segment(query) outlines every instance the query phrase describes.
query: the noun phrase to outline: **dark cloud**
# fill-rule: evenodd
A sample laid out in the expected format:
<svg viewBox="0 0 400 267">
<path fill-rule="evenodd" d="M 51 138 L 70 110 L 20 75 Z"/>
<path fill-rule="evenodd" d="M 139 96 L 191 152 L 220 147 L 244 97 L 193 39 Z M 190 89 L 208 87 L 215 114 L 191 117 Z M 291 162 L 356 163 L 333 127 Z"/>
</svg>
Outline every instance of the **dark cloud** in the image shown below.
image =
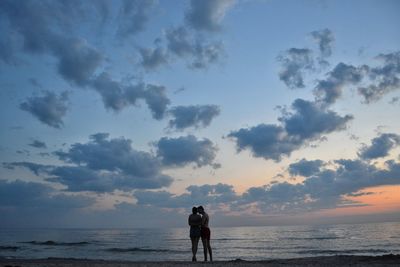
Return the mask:
<svg viewBox="0 0 400 267">
<path fill-rule="evenodd" d="M 4 40 L 3 41 L 0 37 L 0 60 L 7 64 L 12 65 L 16 65 L 18 61 L 16 58 L 15 53 L 16 52 L 14 47 L 13 42 L 10 38 L 4 38 Z M 7 33 L 10 34 L 12 33 Z"/>
<path fill-rule="evenodd" d="M 73 23 L 79 23 L 87 13 L 83 12 L 84 7 L 83 3 L 68 1 L 70 5 L 63 1 L 10 1 L 6 0 L 1 2 L 0 11 L 9 21 L 11 29 L 18 33 L 23 39 L 23 50 L 28 53 L 35 54 L 49 54 L 55 56 L 58 62 L 58 70 L 61 76 L 67 80 L 75 83 L 79 85 L 84 85 L 91 77 L 102 61 L 102 55 L 94 48 L 87 44 L 85 40 L 77 38 L 72 38 L 63 33 L 71 31 Z M 89 3 L 93 4 L 96 2 L 92 1 Z"/>
<path fill-rule="evenodd" d="M 249 149 L 254 157 L 260 157 L 277 161 L 281 160 L 282 156 L 289 156 L 291 152 L 301 147 L 301 141 L 294 139 L 287 135 L 284 129 L 280 126 L 274 125 L 260 124 L 250 128 L 243 128 L 232 132 L 227 136 L 235 139 L 238 152 L 247 149 Z"/>
<path fill-rule="evenodd" d="M 400 52 L 395 52 L 391 53 L 378 55 L 377 58 L 382 64 L 379 66 L 375 67 L 367 65 L 354 66 L 343 63 L 337 64 L 334 69 L 327 74 L 327 78 L 319 81 L 314 91 L 317 99 L 328 104 L 333 104 L 343 94 L 343 89 L 347 86 L 358 86 L 357 91 L 364 98 L 364 103 L 368 104 L 380 100 L 383 96 L 400 88 Z"/>
<path fill-rule="evenodd" d="M 359 206 L 358 202 L 346 198 L 350 196 L 361 196 L 360 191 L 366 188 L 384 185 L 400 185 L 400 164 L 391 160 L 386 162 L 384 168 L 380 168 L 360 160 L 348 160 L 342 159 L 334 161 L 334 166 L 324 167 L 330 164 L 321 161 L 308 161 L 303 158 L 302 162 L 306 164 L 313 162 L 312 165 L 319 167 L 312 170 L 304 181 L 294 184 L 286 182 L 276 182 L 263 186 L 250 188 L 241 195 L 237 194 L 230 185 L 225 184 L 194 186 L 186 187 L 188 192 L 180 195 L 175 195 L 165 191 L 135 191 L 134 195 L 140 205 L 173 208 L 189 207 L 193 205 L 207 205 L 216 208 L 220 205 L 224 205 L 225 209 L 237 212 L 249 210 L 251 208 L 252 212 L 256 210 L 262 214 L 287 214 L 342 207 Z"/>
<path fill-rule="evenodd" d="M 192 163 L 199 167 L 209 165 L 215 168 L 220 166 L 214 162 L 217 150 L 216 146 L 207 138 L 201 140 L 192 135 L 175 138 L 162 137 L 155 145 L 157 149 L 157 156 L 161 159 L 163 164 L 167 166 L 184 166 Z"/>
<path fill-rule="evenodd" d="M 308 178 L 301 183 L 295 184 L 290 184 L 285 182 L 272 184 L 265 186 L 251 188 L 242 195 L 238 205 L 244 205 L 255 202 L 259 209 L 263 211 L 283 213 L 288 212 L 300 212 L 353 205 L 360 205 L 357 203 L 344 198 L 363 189 L 374 186 L 399 184 L 400 165 L 392 161 L 387 161 L 385 169 L 380 169 L 374 166 L 359 160 L 343 160 L 335 160 L 336 165 L 336 169 L 323 169 L 314 173 Z"/>
<path fill-rule="evenodd" d="M 52 49 L 54 53 L 59 60 L 58 69 L 59 72 L 65 80 L 71 81 L 77 84 L 82 86 L 88 83 L 90 79 L 93 75 L 95 71 L 100 65 L 102 62 L 103 56 L 99 51 L 92 47 L 87 44 L 85 40 L 73 38 L 74 39 L 62 40 L 58 40 L 57 43 L 52 45 Z"/>
<path fill-rule="evenodd" d="M 220 183 L 213 185 L 206 184 L 201 186 L 191 185 L 185 189 L 189 192 L 179 195 L 174 195 L 166 191 L 135 191 L 134 196 L 138 201 L 137 205 L 148 205 L 160 207 L 177 208 L 183 207 L 184 208 L 201 205 L 215 205 L 232 202 L 238 198 L 232 186 L 230 185 Z"/>
<path fill-rule="evenodd" d="M 236 0 L 203 0 L 201 1 L 191 0 L 190 7 L 187 11 L 185 17 L 187 23 L 192 27 L 197 30 L 211 31 L 212 32 L 218 31 L 222 28 L 220 24 L 226 13 L 234 4 Z"/>
<path fill-rule="evenodd" d="M 173 107 L 169 110 L 169 114 L 174 118 L 169 121 L 169 127 L 179 130 L 183 130 L 187 128 L 192 127 L 196 128 L 205 127 L 209 126 L 211 122 L 214 118 L 220 114 L 220 108 L 215 105 L 193 105 L 189 106 L 179 106 Z"/>
<path fill-rule="evenodd" d="M 79 186 L 83 183 L 78 182 L 76 177 L 93 181 L 99 186 L 105 190 L 139 188 L 158 188 L 170 185 L 172 179 L 165 175 L 161 174 L 161 163 L 149 153 L 135 150 L 131 146 L 131 140 L 122 138 L 112 139 L 108 140 L 108 134 L 97 134 L 91 136 L 91 141 L 84 144 L 79 143 L 73 144 L 67 152 L 59 151 L 55 154 L 63 161 L 75 164 L 85 168 L 77 167 L 61 167 L 52 172 L 59 177 L 54 179 L 69 186 Z M 73 174 L 78 171 L 78 175 Z"/>
<path fill-rule="evenodd" d="M 323 161 L 319 160 L 307 160 L 303 158 L 300 161 L 293 163 L 290 164 L 288 169 L 290 174 L 293 175 L 298 175 L 306 177 L 308 177 L 316 173 L 318 173 L 323 165 Z"/>
<path fill-rule="evenodd" d="M 162 45 L 164 39 L 160 38 L 155 39 L 155 48 L 139 48 L 139 54 L 141 59 L 140 64 L 143 68 L 149 71 L 157 69 L 168 64 L 177 58 L 185 60 L 189 69 L 206 69 L 212 64 L 219 62 L 225 54 L 223 43 L 220 41 L 210 40 L 204 36 L 199 34 L 194 31 L 183 26 L 167 29 L 165 33 L 166 47 Z"/>
<path fill-rule="evenodd" d="M 83 2 L 75 1 L 12 1 L 4 0 L 0 5 L 0 12 L 8 21 L 11 29 L 22 37 L 24 51 L 31 54 L 42 54 L 55 56 L 58 73 L 67 81 L 79 86 L 92 88 L 102 96 L 105 107 L 117 111 L 135 103 L 137 99 L 143 99 L 149 107 L 154 118 L 158 119 L 162 118 L 169 103 L 164 87 L 153 85 L 123 85 L 111 79 L 109 74 L 94 75 L 104 61 L 104 56 L 94 47 L 87 43 L 85 39 L 74 37 L 77 31 L 75 26 L 80 23 L 84 24 L 90 21 L 100 21 L 100 25 L 110 14 L 110 9 L 112 9 L 106 1 L 87 1 Z M 154 6 L 154 1 L 149 0 L 141 1 L 122 1 L 116 8 L 120 8 L 118 24 L 118 34 L 125 37 L 135 34 L 144 29 L 144 26 L 148 19 L 150 9 Z M 164 62 L 161 57 L 165 56 L 161 47 L 154 50 L 144 49 L 140 50 L 143 57 L 143 65 L 151 70 Z M 56 127 L 60 127 L 60 122 L 56 122 Z"/>
<path fill-rule="evenodd" d="M 159 120 L 163 118 L 165 114 L 170 101 L 166 94 L 166 88 L 163 86 L 148 84 L 125 85 L 119 82 L 112 80 L 109 74 L 104 72 L 93 80 L 92 85 L 94 89 L 101 95 L 105 107 L 115 111 L 119 111 L 129 106 L 136 104 L 138 100 L 144 100 L 151 111 L 153 118 Z"/>
<path fill-rule="evenodd" d="M 156 69 L 161 66 L 164 65 L 168 64 L 168 55 L 166 51 L 161 47 L 157 47 L 153 49 L 147 48 L 140 48 L 139 51 L 141 57 L 141 61 L 140 63 L 145 69 L 149 70 Z"/>
<path fill-rule="evenodd" d="M 152 113 L 153 117 L 154 118 L 158 120 L 162 119 L 164 116 L 166 112 L 167 108 L 170 103 L 169 99 L 166 95 L 166 88 L 163 86 L 154 85 L 148 84 L 145 91 L 144 90 L 143 96 L 148 106 Z"/>
<path fill-rule="evenodd" d="M 299 88 L 305 88 L 303 76 L 304 75 L 304 71 L 308 70 L 312 70 L 314 67 L 314 61 L 311 49 L 304 48 L 302 49 L 296 48 L 291 48 L 277 58 L 282 63 L 282 69 L 279 73 L 279 77 L 288 87 L 292 89 Z"/>
<path fill-rule="evenodd" d="M 292 105 L 293 112 L 285 112 L 279 119 L 282 125 L 261 124 L 250 128 L 243 128 L 237 131 L 232 132 L 227 136 L 235 139 L 238 151 L 249 149 L 252 153 L 254 157 L 262 157 L 266 159 L 271 159 L 279 162 L 283 156 L 288 156 L 294 151 L 309 143 L 309 142 L 323 138 L 325 133 L 327 134 L 345 129 L 347 122 L 351 120 L 353 116 L 347 115 L 342 117 L 335 113 L 316 103 L 300 99 L 296 99 Z"/>
<path fill-rule="evenodd" d="M 315 31 L 311 32 L 311 35 L 318 44 L 322 57 L 327 57 L 331 56 L 332 52 L 332 48 L 331 46 L 335 39 L 333 34 L 331 30 L 327 29 L 322 29 L 324 30 Z"/>
<path fill-rule="evenodd" d="M 373 139 L 372 138 L 371 145 L 369 146 L 365 146 L 361 148 L 358 154 L 359 154 L 360 158 L 365 159 L 374 159 L 387 156 L 389 154 L 390 150 L 400 145 L 400 135 L 399 135 L 392 133 L 384 133 L 378 136 Z"/>
<path fill-rule="evenodd" d="M 66 151 L 56 151 L 54 154 L 62 161 L 69 165 L 61 166 L 43 165 L 30 162 L 22 162 L 4 163 L 3 166 L 7 168 L 23 167 L 27 168 L 39 176 L 44 176 L 46 180 L 63 184 L 68 187 L 66 190 L 76 192 L 83 191 L 106 192 L 111 192 L 117 189 L 127 191 L 135 189 L 154 189 L 168 186 L 172 183 L 172 178 L 161 173 L 162 169 L 162 163 L 155 157 L 149 153 L 133 149 L 131 145 L 131 140 L 122 138 L 109 139 L 108 134 L 98 133 L 90 137 L 91 140 L 87 143 L 75 143 Z"/>
<path fill-rule="evenodd" d="M 324 80 L 320 80 L 315 88 L 314 93 L 319 101 L 329 104 L 335 103 L 337 99 L 341 97 L 343 90 L 344 86 L 349 85 L 356 85 L 361 82 L 366 71 L 365 66 L 361 67 L 356 67 L 342 63 L 340 63 L 335 66 L 335 68 L 327 74 L 328 77 Z"/>
<path fill-rule="evenodd" d="M 94 204 L 95 199 L 84 195 L 62 193 L 42 183 L 20 181 L 22 180 L 10 181 L 0 180 L 0 210 L 2 217 L 0 224 L 5 227 L 58 227 L 66 225 L 73 222 L 87 214 L 87 210 Z"/>
<path fill-rule="evenodd" d="M 41 183 L 20 181 L 22 180 L 10 181 L 0 180 L 0 208 L 17 208 L 21 213 L 21 209 L 43 209 L 47 211 L 54 209 L 62 209 L 64 212 L 68 209 L 78 209 L 87 207 L 94 203 L 94 200 L 88 197 L 80 196 L 72 196 L 64 194 L 57 194 L 56 190 L 49 186 Z"/>
<path fill-rule="evenodd" d="M 54 93 L 49 91 L 45 91 L 43 96 L 34 96 L 30 97 L 24 102 L 19 105 L 21 109 L 30 113 L 42 122 L 52 127 L 57 128 L 61 128 L 63 125 L 63 118 L 66 114 L 67 110 L 67 106 L 68 96 L 67 92 L 64 92 L 58 96 Z"/>
<path fill-rule="evenodd" d="M 172 28 L 166 31 L 167 46 L 169 53 L 177 57 L 187 59 L 189 67 L 195 69 L 203 69 L 207 68 L 210 64 L 217 63 L 224 55 L 224 46 L 222 42 L 218 41 L 207 41 L 204 37 L 196 36 L 196 34 L 185 27 L 181 26 L 182 27 Z"/>
<path fill-rule="evenodd" d="M 367 86 L 358 88 L 358 92 L 364 99 L 365 103 L 370 103 L 375 102 L 379 100 L 385 95 L 400 88 L 400 51 L 390 53 L 377 55 L 377 59 L 384 63 L 378 67 L 371 67 L 369 71 L 369 77 L 372 83 Z"/>
<path fill-rule="evenodd" d="M 33 140 L 32 143 L 31 143 L 28 145 L 36 148 L 44 149 L 42 148 L 47 148 L 46 143 L 38 140 Z"/>
<path fill-rule="evenodd" d="M 293 113 L 286 114 L 279 119 L 284 125 L 285 129 L 289 136 L 300 138 L 302 140 L 311 140 L 318 139 L 321 135 L 345 129 L 347 122 L 354 118 L 350 114 L 343 117 L 339 116 L 335 111 L 327 110 L 316 103 L 300 99 L 296 99 L 292 104 Z"/>
<path fill-rule="evenodd" d="M 167 46 L 169 51 L 173 54 L 179 57 L 185 57 L 194 54 L 194 47 L 196 46 L 195 43 L 194 37 L 188 29 L 182 26 L 175 28 L 171 28 L 166 31 L 166 39 L 168 44 Z"/>
<path fill-rule="evenodd" d="M 116 111 L 120 111 L 131 103 L 135 104 L 136 100 L 142 95 L 143 87 L 142 85 L 134 88 L 130 88 L 129 92 L 131 92 L 130 98 L 125 96 L 125 87 L 118 82 L 113 80 L 108 73 L 104 72 L 99 75 L 92 81 L 92 85 L 94 89 L 101 95 L 104 105 L 106 109 L 110 109 Z M 136 93 L 134 99 L 132 96 L 134 90 Z"/>
<path fill-rule="evenodd" d="M 122 37 L 127 37 L 138 33 L 144 30 L 145 26 L 149 19 L 151 9 L 155 6 L 155 0 L 123 0 L 122 3 L 119 14 L 119 20 L 118 35 Z"/>
</svg>

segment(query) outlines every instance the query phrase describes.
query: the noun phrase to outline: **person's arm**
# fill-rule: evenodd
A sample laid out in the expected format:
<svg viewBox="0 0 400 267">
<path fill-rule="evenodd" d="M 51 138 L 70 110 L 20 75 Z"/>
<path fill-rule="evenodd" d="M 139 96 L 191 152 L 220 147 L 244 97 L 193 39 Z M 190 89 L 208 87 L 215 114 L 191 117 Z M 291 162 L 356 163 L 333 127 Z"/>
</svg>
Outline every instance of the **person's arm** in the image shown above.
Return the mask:
<svg viewBox="0 0 400 267">
<path fill-rule="evenodd" d="M 206 216 L 203 215 L 201 218 L 201 226 L 204 226 L 206 223 Z"/>
</svg>

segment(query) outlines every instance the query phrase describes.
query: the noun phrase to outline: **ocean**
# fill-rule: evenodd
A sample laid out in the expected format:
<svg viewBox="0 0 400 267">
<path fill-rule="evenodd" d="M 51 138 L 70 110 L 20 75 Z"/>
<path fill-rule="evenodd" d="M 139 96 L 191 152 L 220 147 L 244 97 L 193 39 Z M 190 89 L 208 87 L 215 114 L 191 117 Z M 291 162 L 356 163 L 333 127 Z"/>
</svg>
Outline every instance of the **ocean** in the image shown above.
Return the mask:
<svg viewBox="0 0 400 267">
<path fill-rule="evenodd" d="M 390 223 L 351 224 L 311 226 L 286 226 L 211 228 L 211 243 L 215 260 L 234 260 L 239 258 L 245 260 L 259 260 L 330 255 L 379 255 L 391 253 L 400 254 L 400 222 Z M 188 228 L 166 228 L 164 229 L 0 229 L 0 257 L 11 258 L 46 258 L 50 257 L 65 258 L 120 260 L 143 261 L 162 261 L 173 260 L 182 261 L 191 259 L 191 247 Z M 198 259 L 202 260 L 202 246 L 200 240 L 198 255 Z"/>
</svg>

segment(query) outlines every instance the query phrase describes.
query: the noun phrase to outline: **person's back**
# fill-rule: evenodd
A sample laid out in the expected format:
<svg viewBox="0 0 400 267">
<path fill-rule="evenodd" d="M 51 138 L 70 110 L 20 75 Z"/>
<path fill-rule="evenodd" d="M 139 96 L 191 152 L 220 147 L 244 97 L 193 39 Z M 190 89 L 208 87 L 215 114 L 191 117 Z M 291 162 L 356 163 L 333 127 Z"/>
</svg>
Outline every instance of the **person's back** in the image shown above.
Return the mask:
<svg viewBox="0 0 400 267">
<path fill-rule="evenodd" d="M 192 252 L 193 254 L 192 261 L 197 261 L 196 256 L 198 244 L 199 240 L 201 236 L 201 228 L 202 218 L 197 212 L 197 208 L 193 206 L 192 212 L 193 213 L 189 215 L 188 219 L 188 223 L 190 226 L 190 237 L 192 244 Z"/>
<path fill-rule="evenodd" d="M 190 214 L 188 220 L 188 224 L 192 227 L 200 227 L 202 223 L 202 217 L 198 214 Z"/>
</svg>

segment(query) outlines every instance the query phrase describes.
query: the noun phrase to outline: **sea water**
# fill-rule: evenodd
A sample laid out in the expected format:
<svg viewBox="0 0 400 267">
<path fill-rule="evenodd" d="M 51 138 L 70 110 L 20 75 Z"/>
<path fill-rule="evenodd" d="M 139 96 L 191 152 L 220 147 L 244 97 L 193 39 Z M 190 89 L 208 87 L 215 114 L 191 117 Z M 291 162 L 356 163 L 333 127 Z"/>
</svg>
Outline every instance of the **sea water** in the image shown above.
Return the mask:
<svg viewBox="0 0 400 267">
<path fill-rule="evenodd" d="M 400 222 L 390 223 L 350 224 L 311 226 L 278 226 L 256 227 L 211 227 L 211 245 L 213 249 L 214 260 L 233 260 L 239 258 L 245 260 L 257 260 L 332 255 L 381 255 L 391 253 L 400 254 Z M 166 228 L 164 229 L 0 229 L 0 257 L 11 258 L 47 258 L 52 257 L 63 258 L 148 261 L 191 260 L 191 245 L 188 228 Z M 198 258 L 202 260 L 202 246 L 200 240 Z"/>
</svg>

